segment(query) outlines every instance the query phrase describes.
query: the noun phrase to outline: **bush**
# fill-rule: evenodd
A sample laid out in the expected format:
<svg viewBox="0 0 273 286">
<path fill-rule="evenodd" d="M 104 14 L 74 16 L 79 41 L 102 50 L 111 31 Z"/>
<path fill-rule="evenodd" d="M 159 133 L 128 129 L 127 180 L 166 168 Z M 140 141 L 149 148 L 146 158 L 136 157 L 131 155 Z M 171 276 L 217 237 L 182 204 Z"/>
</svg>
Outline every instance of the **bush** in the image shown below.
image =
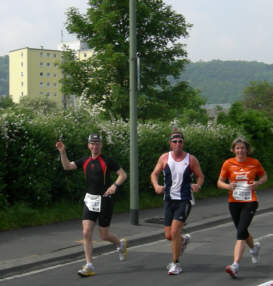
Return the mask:
<svg viewBox="0 0 273 286">
<path fill-rule="evenodd" d="M 58 152 L 55 146 L 58 137 L 62 136 L 67 149 L 68 158 L 72 161 L 89 154 L 87 146 L 87 138 L 90 133 L 99 131 L 103 134 L 104 142 L 103 152 L 117 161 L 123 167 L 130 177 L 129 162 L 130 139 L 128 123 L 120 120 L 104 121 L 82 110 L 70 112 L 61 112 L 49 115 L 33 116 L 27 113 L 10 112 L 1 117 L 0 160 L 1 167 L 0 180 L 0 205 L 14 205 L 20 203 L 27 204 L 33 207 L 46 207 L 64 199 L 76 203 L 82 200 L 86 189 L 86 185 L 82 170 L 69 172 L 63 170 Z M 162 122 L 138 123 L 138 166 L 139 190 L 141 194 L 154 193 L 150 180 L 150 175 L 160 155 L 169 150 L 168 138 L 173 125 L 182 130 L 185 136 L 185 144 L 184 149 L 197 157 L 205 176 L 206 185 L 215 185 L 220 171 L 221 166 L 224 160 L 232 155 L 229 150 L 232 140 L 242 131 L 254 141 L 256 131 L 256 146 L 258 146 L 260 136 L 257 129 L 253 129 L 254 123 L 244 130 L 229 126 L 219 125 L 211 125 L 207 126 L 199 124 L 184 126 L 178 120 L 170 123 Z M 129 178 L 116 196 L 117 200 L 129 201 Z M 266 143 L 262 153 L 258 153 L 261 157 L 272 150 L 272 140 Z M 266 168 L 272 169 L 272 163 L 268 159 Z M 246 134 L 246 130 L 250 130 L 251 135 Z M 267 136 L 272 136 L 269 130 Z"/>
</svg>

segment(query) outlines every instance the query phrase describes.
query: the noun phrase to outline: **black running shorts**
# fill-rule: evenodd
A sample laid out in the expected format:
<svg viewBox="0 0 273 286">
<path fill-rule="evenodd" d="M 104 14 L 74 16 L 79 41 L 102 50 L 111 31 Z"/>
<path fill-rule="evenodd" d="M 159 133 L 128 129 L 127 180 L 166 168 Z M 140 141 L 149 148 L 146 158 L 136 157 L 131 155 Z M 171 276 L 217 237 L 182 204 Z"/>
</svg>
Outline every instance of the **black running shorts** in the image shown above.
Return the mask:
<svg viewBox="0 0 273 286">
<path fill-rule="evenodd" d="M 190 213 L 191 208 L 191 204 L 189 200 L 168 200 L 164 201 L 164 225 L 166 226 L 170 226 L 172 222 L 173 219 L 178 220 L 184 222 L 185 222 Z"/>
<path fill-rule="evenodd" d="M 96 222 L 98 218 L 98 220 L 99 226 L 103 227 L 107 227 L 110 226 L 111 221 L 113 213 L 113 205 L 114 207 L 113 199 L 110 197 L 102 197 L 101 206 L 101 212 L 95 212 L 91 211 L 87 208 L 85 204 L 84 203 L 83 214 L 82 220 L 90 220 Z"/>
</svg>

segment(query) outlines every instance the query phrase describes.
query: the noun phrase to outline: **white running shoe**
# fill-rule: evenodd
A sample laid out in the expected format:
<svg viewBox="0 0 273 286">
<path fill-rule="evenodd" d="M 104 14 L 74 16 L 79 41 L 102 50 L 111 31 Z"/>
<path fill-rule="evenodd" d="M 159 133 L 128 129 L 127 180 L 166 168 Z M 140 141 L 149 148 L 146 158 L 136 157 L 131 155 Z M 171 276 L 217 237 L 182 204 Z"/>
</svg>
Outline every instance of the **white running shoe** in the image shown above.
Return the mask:
<svg viewBox="0 0 273 286">
<path fill-rule="evenodd" d="M 120 240 L 120 247 L 117 248 L 117 249 L 119 256 L 120 261 L 123 261 L 127 259 L 127 240 L 124 238 Z"/>
<path fill-rule="evenodd" d="M 168 270 L 168 274 L 171 275 L 177 275 L 181 273 L 182 271 L 182 267 L 181 269 L 180 263 L 175 263 L 173 262 L 171 263 L 167 266 Z"/>
<path fill-rule="evenodd" d="M 249 249 L 251 250 L 249 251 L 251 256 L 252 263 L 254 264 L 258 263 L 259 259 L 259 252 L 261 247 L 260 242 L 255 242 L 254 245 L 253 249 Z"/>
<path fill-rule="evenodd" d="M 78 271 L 78 275 L 85 277 L 92 276 L 96 275 L 95 274 L 95 269 L 93 265 L 89 265 L 87 264 L 83 266 L 83 268 Z"/>
<path fill-rule="evenodd" d="M 234 279 L 238 277 L 238 273 L 239 267 L 233 264 L 232 265 L 226 266 L 225 272 L 227 273 Z"/>
<path fill-rule="evenodd" d="M 183 242 L 181 248 L 181 255 L 183 255 L 184 251 L 185 251 L 187 246 L 189 243 L 191 239 L 191 235 L 189 234 L 185 234 L 183 237 Z"/>
</svg>

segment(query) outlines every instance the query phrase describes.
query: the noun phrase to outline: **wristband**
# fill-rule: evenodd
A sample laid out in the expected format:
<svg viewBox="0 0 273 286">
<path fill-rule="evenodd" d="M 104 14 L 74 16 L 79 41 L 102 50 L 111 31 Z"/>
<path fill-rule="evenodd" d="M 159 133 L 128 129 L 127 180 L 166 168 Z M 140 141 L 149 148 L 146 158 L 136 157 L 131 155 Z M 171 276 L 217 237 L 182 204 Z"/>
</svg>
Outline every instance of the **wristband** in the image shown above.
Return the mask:
<svg viewBox="0 0 273 286">
<path fill-rule="evenodd" d="M 113 183 L 113 184 L 116 188 L 117 189 L 121 186 L 116 183 Z"/>
</svg>

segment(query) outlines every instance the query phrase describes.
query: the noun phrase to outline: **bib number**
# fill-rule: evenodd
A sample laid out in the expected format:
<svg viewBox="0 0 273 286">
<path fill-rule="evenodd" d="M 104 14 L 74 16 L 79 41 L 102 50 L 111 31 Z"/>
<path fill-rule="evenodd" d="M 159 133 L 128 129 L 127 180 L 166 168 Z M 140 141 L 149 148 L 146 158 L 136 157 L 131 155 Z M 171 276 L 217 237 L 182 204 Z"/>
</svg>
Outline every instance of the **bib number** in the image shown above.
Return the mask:
<svg viewBox="0 0 273 286">
<path fill-rule="evenodd" d="M 236 187 L 233 191 L 233 197 L 235 200 L 246 201 L 251 201 L 252 199 L 252 193 L 250 188 L 246 181 L 242 181 L 244 182 L 238 182 L 236 183 Z"/>
<path fill-rule="evenodd" d="M 85 204 L 90 211 L 96 212 L 100 212 L 101 210 L 101 196 L 99 195 L 94 195 L 87 193 L 86 194 L 84 200 Z"/>
</svg>

